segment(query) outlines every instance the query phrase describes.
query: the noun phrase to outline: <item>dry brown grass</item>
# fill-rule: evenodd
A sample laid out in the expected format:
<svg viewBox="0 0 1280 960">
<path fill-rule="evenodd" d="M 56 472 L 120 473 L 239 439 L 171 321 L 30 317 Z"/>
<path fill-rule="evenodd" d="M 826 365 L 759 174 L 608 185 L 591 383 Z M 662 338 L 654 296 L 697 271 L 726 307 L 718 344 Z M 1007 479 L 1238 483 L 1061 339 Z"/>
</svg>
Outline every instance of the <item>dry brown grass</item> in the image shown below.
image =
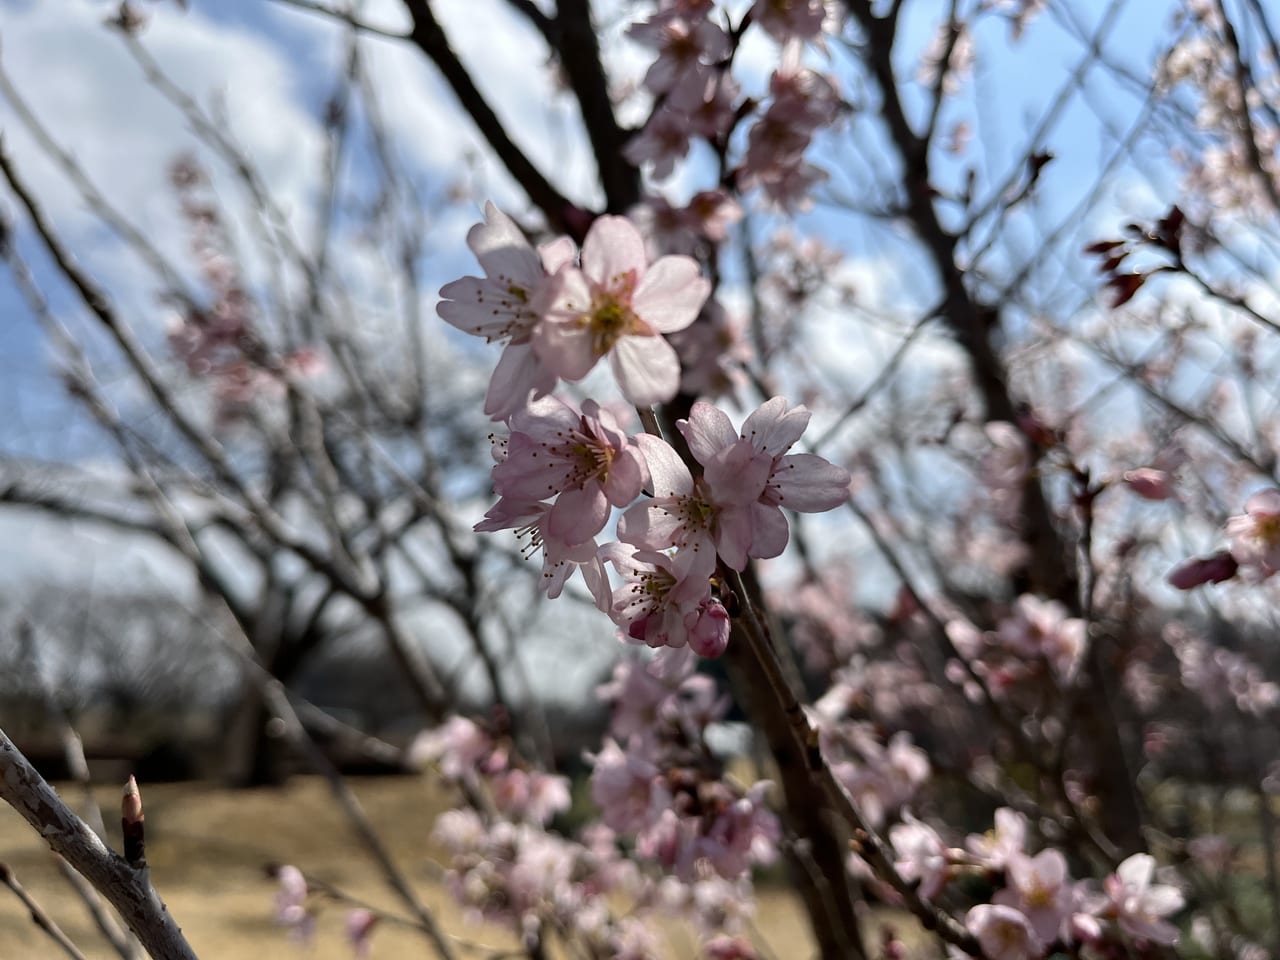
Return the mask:
<svg viewBox="0 0 1280 960">
<path fill-rule="evenodd" d="M 229 791 L 202 783 L 142 786 L 147 818 L 147 858 L 154 882 L 202 960 L 349 960 L 352 954 L 343 938 L 343 907 L 330 904 L 322 907 L 315 941 L 305 948 L 291 941 L 270 915 L 276 885 L 265 874 L 266 863 L 289 863 L 383 909 L 398 910 L 398 902 L 356 841 L 322 780 L 300 776 L 278 790 Z M 492 946 L 512 946 L 502 932 L 465 923 L 429 867 L 441 854 L 430 838 L 431 822 L 449 800 L 428 781 L 410 777 L 355 779 L 351 783 L 404 871 L 450 934 Z M 92 960 L 110 960 L 113 956 L 57 870 L 46 847 L 14 811 L 0 805 L 0 858 Z M 759 891 L 758 928 L 776 960 L 800 960 L 813 954 L 805 918 L 790 891 L 767 888 Z M 0 888 L 0 960 L 42 960 L 60 955 L 11 893 Z M 374 933 L 374 960 L 405 960 L 434 956 L 417 932 L 385 926 Z M 689 936 L 673 928 L 669 957 L 691 957 L 695 951 Z M 96 792 L 110 822 L 118 808 L 115 791 L 103 788 Z M 79 797 L 78 787 L 64 787 L 64 796 Z M 117 828 L 110 840 L 120 849 Z M 481 955 L 461 950 L 461 958 Z"/>
<path fill-rule="evenodd" d="M 290 863 L 376 905 L 395 910 L 398 903 L 358 845 L 321 780 L 297 777 L 284 788 L 234 792 L 204 784 L 144 785 L 148 857 L 155 884 L 202 960 L 349 960 L 351 954 L 342 937 L 343 908 L 333 905 L 323 907 L 314 944 L 305 949 L 290 940 L 272 920 L 273 883 L 263 871 L 266 863 Z M 440 853 L 429 837 L 432 821 L 447 800 L 426 781 L 409 777 L 353 780 L 351 784 L 424 899 L 451 933 L 489 944 L 509 944 L 498 931 L 466 924 L 432 874 L 430 864 Z M 7 807 L 0 809 L 0 859 L 9 864 L 24 885 L 91 959 L 113 957 L 58 873 L 45 847 L 22 819 Z M 777 960 L 796 960 L 812 955 L 805 921 L 788 890 L 761 890 L 759 924 Z M 17 899 L 0 888 L 0 960 L 40 960 L 57 955 L 51 942 L 36 928 Z M 434 956 L 416 932 L 386 926 L 375 932 L 373 957 L 380 960 Z M 98 795 L 110 822 L 118 808 L 115 791 L 100 788 Z M 689 939 L 673 931 L 670 956 L 690 957 Z M 70 799 L 79 796 L 77 787 L 62 790 Z"/>
</svg>

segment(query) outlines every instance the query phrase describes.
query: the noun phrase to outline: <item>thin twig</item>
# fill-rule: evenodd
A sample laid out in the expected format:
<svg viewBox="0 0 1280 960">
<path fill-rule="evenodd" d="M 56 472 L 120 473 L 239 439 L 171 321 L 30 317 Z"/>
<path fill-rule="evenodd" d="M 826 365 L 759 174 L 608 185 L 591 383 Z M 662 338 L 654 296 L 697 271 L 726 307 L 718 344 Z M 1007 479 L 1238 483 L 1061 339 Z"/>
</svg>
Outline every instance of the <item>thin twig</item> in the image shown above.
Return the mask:
<svg viewBox="0 0 1280 960">
<path fill-rule="evenodd" d="M 56 943 L 62 951 L 75 960 L 87 960 L 78 948 L 19 882 L 8 864 L 0 862 L 0 883 L 12 891 L 29 911 L 32 921 Z"/>
</svg>

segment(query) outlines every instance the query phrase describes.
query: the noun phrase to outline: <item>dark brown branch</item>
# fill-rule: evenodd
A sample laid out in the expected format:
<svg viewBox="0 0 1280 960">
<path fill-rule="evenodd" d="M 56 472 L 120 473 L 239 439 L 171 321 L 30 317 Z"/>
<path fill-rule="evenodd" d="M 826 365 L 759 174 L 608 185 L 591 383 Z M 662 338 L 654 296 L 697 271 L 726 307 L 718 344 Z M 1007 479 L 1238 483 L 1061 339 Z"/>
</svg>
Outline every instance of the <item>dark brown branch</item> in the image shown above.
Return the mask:
<svg viewBox="0 0 1280 960">
<path fill-rule="evenodd" d="M 592 23 L 589 0 L 559 0 L 556 23 L 559 34 L 558 54 L 565 74 L 579 104 L 585 129 L 592 146 L 609 213 L 624 214 L 640 200 L 640 172 L 623 155 L 622 151 L 629 136 L 619 125 L 615 116 L 607 80 L 601 60 L 597 34 Z"/>
<path fill-rule="evenodd" d="M 503 124 L 476 86 L 469 73 L 449 44 L 447 37 L 432 11 L 428 0 L 404 0 L 414 22 L 410 38 L 435 65 L 500 161 L 533 202 L 542 212 L 552 229 L 563 232 L 570 232 L 569 222 L 572 205 L 544 176 L 509 136 Z"/>
</svg>

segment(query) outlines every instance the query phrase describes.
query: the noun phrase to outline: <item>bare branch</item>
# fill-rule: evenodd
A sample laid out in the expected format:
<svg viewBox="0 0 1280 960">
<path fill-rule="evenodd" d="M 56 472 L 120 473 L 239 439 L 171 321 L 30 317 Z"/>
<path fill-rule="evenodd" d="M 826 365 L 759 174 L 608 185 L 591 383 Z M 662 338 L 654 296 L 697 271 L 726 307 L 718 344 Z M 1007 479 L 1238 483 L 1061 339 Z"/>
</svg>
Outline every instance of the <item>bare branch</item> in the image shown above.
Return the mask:
<svg viewBox="0 0 1280 960">
<path fill-rule="evenodd" d="M 574 207 L 546 178 L 511 139 L 501 121 L 475 85 L 468 71 L 451 47 L 427 0 L 404 0 L 414 22 L 411 39 L 436 66 L 465 110 L 508 171 L 543 214 L 554 230 L 582 235 L 582 224 L 576 230 L 570 223 L 570 212 Z"/>
<path fill-rule="evenodd" d="M 36 830 L 49 846 L 87 879 L 117 911 L 154 960 L 196 960 L 196 956 L 152 885 L 147 869 L 135 869 L 106 847 L 98 836 L 74 814 L 27 760 L 4 732 L 0 730 L 0 798 L 10 805 Z"/>
<path fill-rule="evenodd" d="M 0 882 L 14 893 L 27 909 L 34 923 L 54 941 L 62 951 L 74 960 L 87 960 L 79 949 L 26 890 L 17 879 L 9 865 L 5 863 L 0 863 Z"/>
</svg>

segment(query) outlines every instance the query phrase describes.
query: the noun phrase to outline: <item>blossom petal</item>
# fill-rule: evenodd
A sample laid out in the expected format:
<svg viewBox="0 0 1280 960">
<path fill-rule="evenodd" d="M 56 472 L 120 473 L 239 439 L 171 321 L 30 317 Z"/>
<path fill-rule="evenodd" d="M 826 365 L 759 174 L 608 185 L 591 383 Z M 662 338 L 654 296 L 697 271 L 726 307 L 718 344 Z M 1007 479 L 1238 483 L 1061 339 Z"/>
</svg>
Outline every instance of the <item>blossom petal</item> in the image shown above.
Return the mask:
<svg viewBox="0 0 1280 960">
<path fill-rule="evenodd" d="M 617 524 L 617 535 L 620 541 L 650 550 L 662 550 L 671 547 L 682 524 L 680 517 L 673 511 L 667 509 L 663 500 L 647 500 L 634 505 L 623 513 Z"/>
<path fill-rule="evenodd" d="M 782 454 L 801 438 L 808 424 L 812 413 L 802 404 L 788 411 L 788 402 L 782 397 L 774 397 L 767 401 L 748 417 L 742 428 L 742 437 L 751 441 L 756 448 L 775 457 Z"/>
<path fill-rule="evenodd" d="M 589 331 L 571 322 L 562 322 L 546 320 L 535 329 L 532 342 L 535 350 L 542 362 L 558 376 L 569 381 L 581 380 L 593 368 L 598 358 L 593 349 Z"/>
<path fill-rule="evenodd" d="M 475 225 L 468 231 L 467 243 L 491 280 L 514 282 L 522 286 L 534 286 L 542 279 L 543 271 L 540 259 L 514 221 L 489 201 L 485 206 L 485 222 Z"/>
<path fill-rule="evenodd" d="M 604 486 L 604 490 L 609 502 L 615 506 L 622 507 L 628 505 L 639 496 L 646 478 L 645 464 L 637 450 L 628 445 L 613 459 Z"/>
<path fill-rule="evenodd" d="M 783 456 L 775 466 L 767 493 L 768 501 L 799 512 L 824 512 L 843 504 L 849 496 L 850 475 L 847 470 L 812 453 Z"/>
<path fill-rule="evenodd" d="M 715 543 L 717 552 L 727 566 L 738 571 L 745 569 L 753 535 L 753 505 L 743 507 L 734 507 L 726 508 L 721 511 Z"/>
<path fill-rule="evenodd" d="M 610 512 L 609 502 L 597 483 L 581 488 L 564 490 L 553 505 L 548 516 L 547 530 L 551 535 L 568 544 L 579 544 L 588 540 L 601 531 L 607 522 Z"/>
<path fill-rule="evenodd" d="M 613 288 L 615 279 L 631 271 L 638 277 L 644 273 L 647 260 L 643 238 L 633 224 L 624 217 L 612 216 L 602 216 L 594 221 L 584 240 L 581 258 L 583 272 L 594 284 Z"/>
<path fill-rule="evenodd" d="M 693 478 L 687 466 L 672 447 L 666 441 L 648 434 L 640 434 L 634 438 L 648 467 L 652 483 L 652 489 L 655 497 L 662 498 L 689 494 L 693 489 Z"/>
<path fill-rule="evenodd" d="M 761 559 L 769 559 L 780 555 L 787 545 L 789 538 L 789 529 L 787 521 L 781 510 L 776 507 L 757 502 L 750 506 L 752 531 L 749 555 Z"/>
<path fill-rule="evenodd" d="M 692 454 L 698 462 L 704 465 L 708 464 L 719 450 L 734 444 L 738 438 L 727 415 L 716 407 L 703 401 L 694 402 L 688 419 L 677 421 L 677 427 L 687 442 Z"/>
<path fill-rule="evenodd" d="M 631 305 L 636 314 L 651 327 L 659 332 L 668 333 L 686 328 L 694 321 L 710 293 L 710 282 L 701 276 L 699 264 L 689 256 L 662 256 L 650 266 L 635 290 Z"/>
<path fill-rule="evenodd" d="M 521 410 L 528 401 L 531 393 L 538 397 L 544 396 L 554 388 L 557 382 L 556 374 L 541 363 L 529 343 L 509 343 L 503 351 L 493 373 L 485 398 L 484 411 L 491 419 L 504 421 Z"/>
<path fill-rule="evenodd" d="M 680 369 L 678 357 L 673 347 L 661 336 L 624 336 L 618 340 L 610 354 L 610 363 L 621 391 L 628 401 L 638 406 L 645 406 L 667 402 L 674 398 L 679 389 Z"/>
<path fill-rule="evenodd" d="M 544 450 L 543 443 L 523 432 L 514 432 L 508 441 L 508 454 L 506 459 L 495 467 L 493 473 L 494 489 L 500 496 L 526 500 L 549 499 L 565 488 L 572 472 L 572 465 L 562 458 L 539 455 Z"/>
</svg>

